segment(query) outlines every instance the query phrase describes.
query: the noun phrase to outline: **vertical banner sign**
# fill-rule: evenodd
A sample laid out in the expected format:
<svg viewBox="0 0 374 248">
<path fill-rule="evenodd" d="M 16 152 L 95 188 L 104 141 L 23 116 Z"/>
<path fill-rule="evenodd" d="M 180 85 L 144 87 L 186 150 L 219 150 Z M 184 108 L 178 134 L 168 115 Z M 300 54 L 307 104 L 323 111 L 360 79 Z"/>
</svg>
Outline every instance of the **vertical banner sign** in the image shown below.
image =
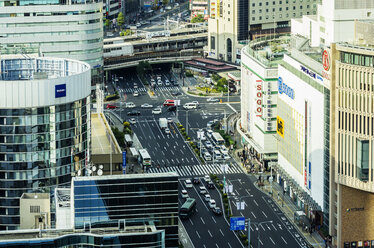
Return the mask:
<svg viewBox="0 0 374 248">
<path fill-rule="evenodd" d="M 308 115 L 307 122 L 308 120 L 308 137 L 307 135 L 308 148 L 307 153 L 308 151 L 308 187 L 310 191 L 311 189 L 311 168 L 312 163 L 311 158 L 312 160 L 311 153 L 311 141 L 312 137 L 311 132 L 311 117 L 312 119 L 311 110 L 311 102 L 307 101 Z"/>
<path fill-rule="evenodd" d="M 250 116 L 250 112 L 247 112 L 247 131 L 250 132 L 250 120 L 251 122 Z"/>
<path fill-rule="evenodd" d="M 122 155 L 123 163 L 122 161 L 123 174 L 126 174 L 126 151 L 124 151 L 123 150 Z"/>
<path fill-rule="evenodd" d="M 304 153 L 304 186 L 307 187 L 307 176 L 308 162 L 307 164 L 308 158 L 308 106 L 307 101 L 305 101 L 304 106 L 305 115 L 304 118 L 304 142 L 305 146 Z"/>
<path fill-rule="evenodd" d="M 255 89 L 256 95 L 255 99 L 256 103 L 255 105 L 256 109 L 255 113 L 257 117 L 262 117 L 262 81 L 260 80 L 256 80 L 256 85 L 255 83 L 256 91 Z"/>
<path fill-rule="evenodd" d="M 284 120 L 279 116 L 277 116 L 277 128 L 276 126 L 277 134 L 280 135 L 283 139 L 284 137 Z"/>
</svg>

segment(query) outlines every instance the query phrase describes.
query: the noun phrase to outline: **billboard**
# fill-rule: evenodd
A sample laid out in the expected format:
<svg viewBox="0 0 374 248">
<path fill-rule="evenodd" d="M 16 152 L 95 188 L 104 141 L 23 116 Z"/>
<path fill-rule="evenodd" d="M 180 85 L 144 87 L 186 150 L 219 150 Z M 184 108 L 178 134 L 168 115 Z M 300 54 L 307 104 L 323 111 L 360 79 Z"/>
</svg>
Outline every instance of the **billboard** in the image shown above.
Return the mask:
<svg viewBox="0 0 374 248">
<path fill-rule="evenodd" d="M 55 85 L 55 98 L 67 97 L 66 96 L 66 84 L 62 84 L 58 85 Z"/>
<path fill-rule="evenodd" d="M 283 139 L 284 137 L 284 120 L 279 116 L 277 116 L 277 127 L 276 125 L 277 132 L 278 136 L 279 134 Z"/>
<path fill-rule="evenodd" d="M 255 98 L 256 104 L 256 108 L 255 112 L 257 117 L 262 117 L 262 80 L 256 80 L 255 88 L 256 92 L 256 96 Z"/>
</svg>

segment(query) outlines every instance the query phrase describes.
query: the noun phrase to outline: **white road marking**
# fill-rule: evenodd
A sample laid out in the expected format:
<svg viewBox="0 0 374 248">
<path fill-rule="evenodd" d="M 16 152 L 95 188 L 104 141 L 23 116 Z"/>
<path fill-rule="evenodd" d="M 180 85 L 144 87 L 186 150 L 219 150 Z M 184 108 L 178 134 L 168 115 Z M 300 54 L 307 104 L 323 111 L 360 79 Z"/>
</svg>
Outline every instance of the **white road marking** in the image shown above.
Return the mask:
<svg viewBox="0 0 374 248">
<path fill-rule="evenodd" d="M 273 227 L 277 232 L 277 230 L 274 224 L 273 223 L 271 224 Z"/>
<path fill-rule="evenodd" d="M 252 214 L 255 219 L 256 217 L 252 211 L 251 210 L 251 214 Z"/>
<path fill-rule="evenodd" d="M 224 236 L 224 234 L 221 229 L 218 230 L 221 232 L 222 236 Z"/>
<path fill-rule="evenodd" d="M 205 225 L 205 222 L 204 222 L 202 217 L 200 217 L 200 218 L 204 225 Z"/>
<path fill-rule="evenodd" d="M 194 225 L 191 219 L 189 219 L 191 224 Z"/>
<path fill-rule="evenodd" d="M 275 243 L 269 235 L 269 238 L 274 245 L 275 245 Z"/>
<path fill-rule="evenodd" d="M 213 237 L 209 230 L 208 231 L 209 235 L 212 237 Z"/>
<path fill-rule="evenodd" d="M 232 248 L 232 247 L 229 242 L 228 245 L 230 248 Z"/>
<path fill-rule="evenodd" d="M 196 231 L 197 236 L 200 238 L 201 238 L 198 232 Z"/>
<path fill-rule="evenodd" d="M 259 206 L 257 202 L 256 201 L 255 199 L 254 202 L 258 208 L 258 206 Z"/>
<path fill-rule="evenodd" d="M 216 221 L 214 217 L 212 216 L 211 216 L 214 222 L 216 223 Z"/>
<path fill-rule="evenodd" d="M 281 238 L 285 243 L 286 244 L 287 244 L 286 240 L 282 237 L 284 236 L 281 236 Z"/>
<path fill-rule="evenodd" d="M 260 226 L 263 230 L 264 232 L 265 230 L 265 229 L 261 224 Z"/>
<path fill-rule="evenodd" d="M 262 211 L 263 215 L 267 218 L 267 215 L 263 212 L 265 211 Z"/>
<path fill-rule="evenodd" d="M 216 242 L 216 247 L 219 248 L 218 244 Z"/>
</svg>

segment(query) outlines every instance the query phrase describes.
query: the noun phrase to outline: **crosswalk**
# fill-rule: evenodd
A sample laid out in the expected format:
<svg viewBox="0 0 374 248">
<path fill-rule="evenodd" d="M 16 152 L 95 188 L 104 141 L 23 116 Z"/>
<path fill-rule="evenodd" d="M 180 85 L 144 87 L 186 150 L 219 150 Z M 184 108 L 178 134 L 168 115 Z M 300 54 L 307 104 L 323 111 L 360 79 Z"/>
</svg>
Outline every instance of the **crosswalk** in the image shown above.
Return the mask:
<svg viewBox="0 0 374 248">
<path fill-rule="evenodd" d="M 179 89 L 179 87 L 175 86 L 172 86 L 168 87 L 157 87 L 156 86 L 155 91 L 178 91 Z M 141 92 L 145 92 L 148 90 L 144 87 L 140 87 L 142 88 L 133 89 L 135 88 L 125 88 L 122 90 L 126 93 L 133 93 L 135 91 Z"/>
<path fill-rule="evenodd" d="M 213 174 L 224 174 L 220 166 L 221 165 L 203 164 L 204 165 L 198 164 L 200 165 L 186 166 L 180 166 L 179 168 L 176 166 L 165 166 L 158 168 L 149 168 L 147 172 L 148 173 L 159 173 L 172 172 L 176 172 L 181 176 L 183 177 L 188 176 L 199 176 Z M 231 166 L 227 168 L 226 173 L 227 174 L 232 174 L 243 173 L 243 172 L 239 165 L 233 164 Z"/>
</svg>

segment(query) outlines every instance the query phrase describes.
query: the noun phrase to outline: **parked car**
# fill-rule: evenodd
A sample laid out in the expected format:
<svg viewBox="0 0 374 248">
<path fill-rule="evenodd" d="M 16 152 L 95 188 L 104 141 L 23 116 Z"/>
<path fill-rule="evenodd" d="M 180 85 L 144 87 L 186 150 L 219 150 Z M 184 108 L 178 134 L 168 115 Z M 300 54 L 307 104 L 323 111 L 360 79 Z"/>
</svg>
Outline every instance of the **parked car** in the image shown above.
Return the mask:
<svg viewBox="0 0 374 248">
<path fill-rule="evenodd" d="M 205 175 L 204 178 L 204 179 L 207 183 L 212 181 L 211 180 L 211 179 L 209 175 Z"/>
<path fill-rule="evenodd" d="M 164 128 L 165 134 L 170 134 L 171 133 L 169 128 L 165 128 L 165 130 Z"/>
<path fill-rule="evenodd" d="M 117 106 L 109 104 L 105 107 L 108 109 L 116 109 L 117 107 Z"/>
<path fill-rule="evenodd" d="M 210 199 L 210 201 L 208 203 L 209 207 L 212 209 L 216 207 L 216 203 L 214 199 Z"/>
<path fill-rule="evenodd" d="M 161 108 L 156 108 L 152 110 L 152 114 L 161 114 L 162 112 Z"/>
<path fill-rule="evenodd" d="M 210 139 L 212 137 L 213 131 L 211 130 L 207 130 L 206 133 L 206 134 Z"/>
<path fill-rule="evenodd" d="M 141 108 L 153 108 L 153 105 L 146 103 L 145 103 L 141 105 Z"/>
<path fill-rule="evenodd" d="M 210 98 L 207 99 L 207 102 L 219 102 L 220 100 L 219 99 L 210 97 Z"/>
<path fill-rule="evenodd" d="M 205 143 L 205 147 L 208 149 L 212 149 L 213 147 L 211 142 L 210 141 L 206 141 Z"/>
<path fill-rule="evenodd" d="M 130 120 L 129 118 L 129 123 L 132 124 L 136 124 L 136 119 L 135 118 L 131 118 Z"/>
<path fill-rule="evenodd" d="M 212 209 L 212 211 L 215 215 L 220 216 L 218 215 L 222 215 L 222 212 L 220 208 L 218 207 L 216 207 Z"/>
<path fill-rule="evenodd" d="M 211 200 L 211 196 L 208 194 L 207 194 L 204 196 L 204 200 L 207 202 L 209 202 Z"/>
<path fill-rule="evenodd" d="M 182 190 L 181 192 L 182 198 L 189 198 L 189 196 L 186 190 Z"/>
<path fill-rule="evenodd" d="M 174 122 L 173 121 L 172 118 L 168 117 L 170 118 L 167 118 L 167 122 L 170 123 Z"/>
<path fill-rule="evenodd" d="M 129 116 L 137 116 L 141 114 L 139 111 L 131 111 L 126 114 Z"/>
</svg>

